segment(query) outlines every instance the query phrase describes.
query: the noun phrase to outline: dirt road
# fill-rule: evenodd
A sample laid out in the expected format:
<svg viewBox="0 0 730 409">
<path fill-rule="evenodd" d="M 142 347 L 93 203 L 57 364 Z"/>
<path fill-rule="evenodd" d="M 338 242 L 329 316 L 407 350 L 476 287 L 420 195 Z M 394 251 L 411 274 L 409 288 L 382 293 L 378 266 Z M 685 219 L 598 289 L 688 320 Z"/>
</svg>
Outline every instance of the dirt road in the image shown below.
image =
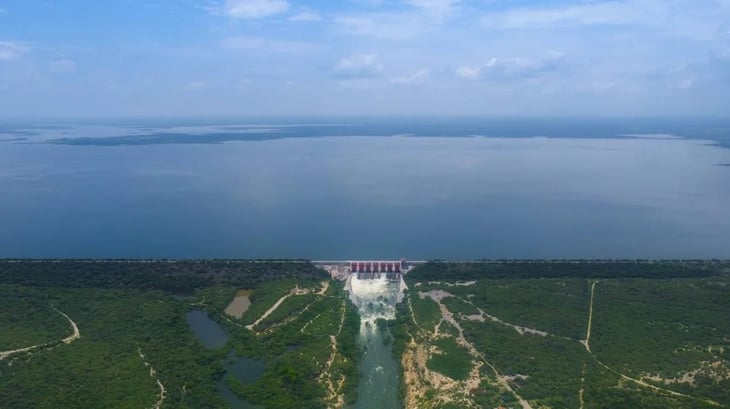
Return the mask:
<svg viewBox="0 0 730 409">
<path fill-rule="evenodd" d="M 59 341 L 65 344 L 69 344 L 74 341 L 80 338 L 81 336 L 79 329 L 76 323 L 66 314 L 59 310 L 54 306 L 52 306 L 53 310 L 54 310 L 66 318 L 70 324 L 73 330 L 72 334 L 65 338 Z M 57 342 L 48 342 L 18 349 L 0 352 L 0 361 L 1 361 L 13 355 L 17 354 L 31 351 L 40 348 L 44 347 L 51 346 Z"/>
</svg>

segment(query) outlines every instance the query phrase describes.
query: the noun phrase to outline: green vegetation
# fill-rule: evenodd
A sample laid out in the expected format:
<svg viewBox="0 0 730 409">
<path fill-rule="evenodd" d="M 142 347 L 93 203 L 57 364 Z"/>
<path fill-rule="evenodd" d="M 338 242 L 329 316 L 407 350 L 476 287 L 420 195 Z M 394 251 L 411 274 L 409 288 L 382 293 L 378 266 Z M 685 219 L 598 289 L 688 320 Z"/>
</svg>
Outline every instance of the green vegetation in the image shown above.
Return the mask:
<svg viewBox="0 0 730 409">
<path fill-rule="evenodd" d="M 271 314 L 261 321 L 261 323 L 255 327 L 255 330 L 260 331 L 277 324 L 307 309 L 312 302 L 318 297 L 313 294 L 304 294 L 302 295 L 294 295 L 289 297 Z"/>
<path fill-rule="evenodd" d="M 277 280 L 264 283 L 257 287 L 250 296 L 251 304 L 249 308 L 244 315 L 242 319 L 244 324 L 250 324 L 261 318 L 266 311 L 270 308 L 283 296 L 288 294 L 296 287 L 307 288 L 313 291 L 319 288 L 319 282 L 311 281 L 300 281 L 288 279 L 286 280 Z"/>
<path fill-rule="evenodd" d="M 189 306 L 157 291 L 70 289 L 43 289 L 0 284 L 0 299 L 4 300 L 6 314 L 20 320 L 24 315 L 23 304 L 13 302 L 26 297 L 42 295 L 74 320 L 80 328 L 81 338 L 74 342 L 11 357 L 0 365 L 0 400 L 4 407 L 22 409 L 138 407 L 151 407 L 157 399 L 159 392 L 155 379 L 149 375 L 149 368 L 143 364 L 146 360 L 154 368 L 168 392 L 164 408 L 224 408 L 224 404 L 217 396 L 212 380 L 222 374 L 221 358 L 217 352 L 205 350 L 200 343 L 194 341 L 184 319 Z M 71 333 L 68 322 L 57 313 L 56 318 L 65 328 L 64 337 Z M 144 361 L 138 354 L 138 350 L 146 356 Z"/>
<path fill-rule="evenodd" d="M 407 276 L 409 286 L 420 292 L 439 290 L 452 294 L 441 301 L 457 320 L 467 341 L 483 355 L 482 384 L 470 392 L 470 401 L 481 407 L 520 407 L 517 397 L 500 386 L 491 365 L 519 396 L 540 408 L 580 408 L 581 389 L 585 408 L 691 408 L 730 407 L 730 304 L 730 277 L 727 273 L 727 263 L 683 261 L 659 262 L 622 262 L 605 263 L 581 262 L 566 271 L 564 262 L 499 262 L 451 264 L 433 263 L 423 269 L 419 267 Z M 437 338 L 430 336 L 431 326 L 425 332 L 414 329 L 409 309 L 400 309 L 402 322 L 394 326 L 396 352 L 401 356 L 407 349 L 407 340 L 413 335 L 417 344 L 435 345 L 443 339 L 455 340 L 459 332 L 442 321 Z M 581 342 L 586 336 L 592 281 L 580 276 L 595 277 L 618 276 L 622 279 L 601 278 L 596 286 L 590 344 L 592 353 Z M 444 403 L 433 398 L 445 393 L 458 398 L 458 392 L 431 389 L 422 401 L 424 407 L 443 407 Z M 437 353 L 429 356 L 428 369 L 445 373 L 438 365 L 449 364 Z M 528 267 L 516 275 L 561 278 L 511 279 L 502 276 L 523 267 Z M 546 335 L 519 332 L 509 324 L 546 331 Z M 479 309 L 500 320 L 474 320 Z M 473 285 L 455 285 L 457 281 L 477 279 L 481 273 L 490 278 L 477 280 Z M 625 378 L 621 374 L 657 386 L 657 390 Z M 658 279 L 666 268 L 666 275 L 680 278 Z M 420 310 L 413 315 L 428 316 Z M 596 266 L 596 272 L 584 270 Z"/>
<path fill-rule="evenodd" d="M 500 279 L 551 278 L 676 278 L 709 277 L 717 274 L 730 272 L 730 261 L 678 260 L 490 260 L 471 262 L 446 262 L 434 261 L 418 266 L 408 274 L 410 280 L 423 281 L 432 280 L 453 282 L 459 280 Z"/>
<path fill-rule="evenodd" d="M 520 395 L 530 401 L 537 401 L 546 406 L 556 408 L 574 408 L 578 406 L 578 396 L 582 367 L 590 361 L 590 357 L 585 353 L 581 345 L 575 342 L 555 337 L 544 337 L 536 335 L 521 335 L 512 328 L 490 321 L 482 322 L 468 321 L 463 323 L 465 335 L 479 351 L 483 352 L 486 360 L 494 365 L 502 374 L 514 377 L 512 383 L 519 388 Z"/>
<path fill-rule="evenodd" d="M 443 300 L 451 312 L 465 315 L 478 314 L 477 305 L 486 313 L 508 322 L 548 332 L 552 334 L 579 340 L 585 337 L 587 322 L 586 318 L 590 299 L 590 290 L 588 281 L 581 279 L 512 280 L 497 279 L 493 280 L 481 280 L 471 286 L 426 286 L 425 288 L 437 287 L 457 296 L 448 297 Z"/>
<path fill-rule="evenodd" d="M 47 295 L 44 291 L 33 289 L 26 289 L 22 292 L 14 293 L 10 290 L 15 287 L 0 287 L 0 298 L 4 304 L 12 301 L 12 305 L 3 305 L 0 311 L 0 323 L 2 323 L 2 330 L 0 330 L 0 351 L 10 350 L 48 342 L 60 340 L 71 333 L 71 329 L 66 319 L 53 309 Z M 22 315 L 17 313 L 22 311 Z"/>
<path fill-rule="evenodd" d="M 355 340 L 360 328 L 359 317 L 339 283 L 332 283 L 324 296 L 317 293 L 326 274 L 305 262 L 188 261 L 184 262 L 0 262 L 0 351 L 51 342 L 31 352 L 14 355 L 0 362 L 0 406 L 14 409 L 152 407 L 159 398 L 158 379 L 167 391 L 161 408 L 227 408 L 215 388 L 222 381 L 238 396 L 271 409 L 326 407 L 334 401 L 327 391 L 332 384 L 349 404 L 355 401 L 361 351 Z M 414 385 L 426 389 L 415 408 L 463 408 L 467 401 L 479 407 L 520 408 L 518 397 L 529 401 L 533 408 L 581 408 L 581 389 L 585 409 L 634 408 L 679 409 L 730 408 L 730 280 L 726 263 L 685 261 L 555 262 L 433 263 L 417 269 L 406 277 L 413 292 L 396 309 L 396 320 L 376 322 L 390 333 L 389 342 L 400 366 L 405 356 L 412 365 L 421 365 L 402 386 L 403 399 Z M 199 308 L 226 329 L 230 339 L 224 347 L 207 351 L 187 326 L 185 314 Z M 232 348 L 240 356 L 261 359 L 266 365 L 261 378 L 246 384 L 224 370 L 225 357 Z M 253 288 L 251 307 L 239 321 L 223 313 L 238 288 Z M 295 287 L 310 289 L 288 297 L 252 331 L 245 328 Z M 457 321 L 452 325 L 433 299 L 418 294 L 435 289 L 450 293 L 440 301 Z M 589 352 L 582 342 L 586 335 L 593 277 L 601 277 L 595 287 Z M 68 345 L 59 341 L 71 333 L 70 324 L 52 305 L 77 322 L 82 336 Z M 447 391 L 436 390 L 428 374 L 436 372 L 453 379 Z M 482 382 L 477 386 L 465 381 L 478 364 Z M 520 332 L 512 325 L 546 331 L 546 335 Z M 454 280 L 469 280 L 486 273 L 472 285 L 454 285 Z M 518 277 L 537 275 L 544 278 L 507 278 L 502 275 L 519 270 Z M 496 318 L 477 321 L 480 310 Z M 657 279 L 663 267 L 672 279 Z M 655 386 L 659 390 L 631 381 L 630 377 Z M 442 266 L 454 279 L 445 281 Z"/>
<path fill-rule="evenodd" d="M 438 349 L 437 353 L 433 354 L 427 363 L 427 366 L 430 370 L 438 372 L 451 378 L 457 380 L 465 380 L 468 376 L 472 366 L 471 359 L 472 359 L 467 350 L 457 344 L 453 338 L 442 338 L 432 342 Z"/>
<path fill-rule="evenodd" d="M 305 294 L 291 296 L 260 325 L 262 332 L 247 330 L 242 324 L 256 319 L 281 296 L 295 287 L 319 289 L 325 274 L 308 263 L 298 262 L 96 262 L 0 262 L 0 298 L 6 306 L 0 314 L 0 351 L 52 341 L 51 346 L 12 356 L 0 362 L 0 406 L 11 408 L 81 408 L 152 407 L 159 398 L 158 378 L 167 391 L 161 408 L 224 408 L 228 406 L 217 393 L 216 384 L 222 380 L 237 394 L 268 409 L 287 408 L 325 408 L 326 389 L 320 378 L 329 375 L 349 402 L 355 399 L 360 351 L 355 344 L 360 322 L 357 313 L 346 301 L 341 286 L 331 285 L 326 295 Z M 230 337 L 225 347 L 207 351 L 188 326 L 185 317 L 191 309 L 201 309 L 226 329 Z M 226 376 L 223 364 L 227 353 L 232 347 L 240 356 L 262 358 L 266 364 L 264 373 L 255 383 L 243 384 L 232 375 Z M 238 289 L 263 283 L 263 277 L 269 280 L 255 288 L 251 311 L 241 320 L 230 319 L 222 312 Z M 68 321 L 52 309 L 53 304 L 78 324 L 82 337 L 68 345 L 58 341 L 72 333 Z M 329 335 L 336 336 L 338 351 L 333 357 Z M 142 273 L 135 272 L 134 267 L 141 267 Z"/>
<path fill-rule="evenodd" d="M 341 392 L 347 401 L 354 401 L 358 379 L 357 368 L 360 352 L 356 344 L 356 336 L 359 331 L 359 317 L 354 308 L 346 301 L 340 285 L 331 286 L 327 296 L 304 295 L 292 296 L 286 299 L 313 299 L 308 309 L 291 309 L 282 319 L 286 324 L 277 327 L 275 331 L 255 333 L 229 322 L 223 322 L 231 334 L 230 342 L 240 355 L 265 359 L 267 363 L 266 371 L 259 380 L 246 386 L 232 377 L 226 377 L 226 382 L 234 393 L 254 403 L 264 405 L 267 409 L 286 408 L 323 408 L 326 396 L 324 387 L 316 380 L 323 372 L 338 384 L 340 379 L 345 379 Z M 325 367 L 333 352 L 329 344 L 331 334 L 337 339 L 337 351 L 329 367 Z M 286 283 L 276 283 L 268 288 L 283 287 Z M 342 330 L 338 324 L 342 318 Z M 300 287 L 307 283 L 299 282 Z"/>
<path fill-rule="evenodd" d="M 720 402 L 730 402 L 730 313 L 730 292 L 728 280 L 633 280 L 624 282 L 602 281 L 597 285 L 594 306 L 594 320 L 600 325 L 595 325 L 592 334 L 592 345 L 598 358 L 620 371 L 636 378 L 653 375 L 666 379 L 680 379 L 686 375 L 691 376 L 693 385 L 674 382 L 667 386 L 673 390 L 695 396 L 701 396 Z M 652 381 L 662 387 L 663 382 Z"/>
<path fill-rule="evenodd" d="M 18 261 L 0 260 L 0 283 L 28 286 L 74 288 L 159 290 L 176 294 L 192 294 L 197 290 L 219 284 L 228 284 L 243 288 L 253 288 L 263 283 L 284 278 L 319 280 L 329 279 L 327 273 L 307 261 L 208 260 L 154 261 L 124 260 L 103 261 L 89 260 L 22 260 Z"/>
<path fill-rule="evenodd" d="M 479 315 L 480 313 L 477 307 L 472 303 L 468 301 L 461 297 L 445 297 L 441 302 L 447 307 L 449 311 L 455 314 L 464 316 Z"/>
<path fill-rule="evenodd" d="M 409 298 L 413 310 L 414 318 L 419 326 L 429 331 L 433 331 L 434 327 L 441 320 L 441 313 L 438 306 L 431 298 L 427 297 L 422 298 L 416 295 Z"/>
</svg>

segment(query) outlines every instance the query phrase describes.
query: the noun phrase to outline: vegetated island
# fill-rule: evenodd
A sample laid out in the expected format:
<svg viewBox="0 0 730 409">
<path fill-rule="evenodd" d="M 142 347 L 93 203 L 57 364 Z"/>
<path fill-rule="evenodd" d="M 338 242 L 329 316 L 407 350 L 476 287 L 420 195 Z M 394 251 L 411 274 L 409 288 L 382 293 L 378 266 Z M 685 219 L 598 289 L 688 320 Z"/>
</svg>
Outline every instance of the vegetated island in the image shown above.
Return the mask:
<svg viewBox="0 0 730 409">
<path fill-rule="evenodd" d="M 11 408 L 215 408 L 238 407 L 293 408 L 341 408 L 368 397 L 357 397 L 358 362 L 363 352 L 356 343 L 360 318 L 345 294 L 343 283 L 331 280 L 327 273 L 306 260 L 2 260 L 0 268 L 0 403 Z M 392 352 L 402 367 L 402 403 L 409 408 L 717 408 L 730 407 L 730 262 L 714 260 L 487 260 L 471 262 L 430 262 L 415 268 L 404 277 L 410 289 L 397 309 L 397 319 L 387 322 L 392 338 Z"/>
</svg>

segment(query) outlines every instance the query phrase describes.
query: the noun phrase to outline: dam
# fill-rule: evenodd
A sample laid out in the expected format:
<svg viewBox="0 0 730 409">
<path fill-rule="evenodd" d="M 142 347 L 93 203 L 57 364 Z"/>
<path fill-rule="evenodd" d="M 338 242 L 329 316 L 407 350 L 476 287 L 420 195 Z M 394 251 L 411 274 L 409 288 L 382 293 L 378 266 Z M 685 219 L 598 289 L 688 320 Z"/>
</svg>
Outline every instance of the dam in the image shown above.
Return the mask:
<svg viewBox="0 0 730 409">
<path fill-rule="evenodd" d="M 425 261 L 410 261 L 402 258 L 398 260 L 337 260 L 313 261 L 312 263 L 328 272 L 333 279 L 340 281 L 346 281 L 351 275 L 360 280 L 378 280 L 382 278 L 389 281 L 401 281 L 402 275 L 406 274 L 416 266 L 425 263 Z"/>
<path fill-rule="evenodd" d="M 390 342 L 392 338 L 387 322 L 396 318 L 396 305 L 403 300 L 404 292 L 407 288 L 403 276 L 423 261 L 400 260 L 341 260 L 313 261 L 314 264 L 328 272 L 333 279 L 344 282 L 344 287 L 352 304 L 357 308 L 360 318 L 360 331 L 358 337 L 358 343 L 362 352 L 360 363 L 360 377 L 356 402 L 345 409 L 399 409 L 403 407 L 399 397 L 400 378 L 398 364 L 394 358 Z"/>
</svg>

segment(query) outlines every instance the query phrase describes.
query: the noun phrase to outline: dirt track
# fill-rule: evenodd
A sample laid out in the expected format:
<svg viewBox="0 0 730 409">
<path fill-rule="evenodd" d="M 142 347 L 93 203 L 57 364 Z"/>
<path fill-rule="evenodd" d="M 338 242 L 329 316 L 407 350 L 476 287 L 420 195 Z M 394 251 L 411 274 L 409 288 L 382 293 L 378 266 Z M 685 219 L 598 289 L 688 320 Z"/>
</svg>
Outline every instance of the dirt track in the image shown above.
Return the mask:
<svg viewBox="0 0 730 409">
<path fill-rule="evenodd" d="M 53 310 L 54 310 L 66 318 L 69 322 L 73 330 L 72 334 L 65 338 L 59 341 L 65 344 L 69 344 L 74 341 L 80 338 L 81 336 L 79 329 L 76 323 L 66 314 L 59 310 L 54 306 L 52 306 Z M 56 342 L 48 342 L 18 349 L 0 352 L 0 361 L 1 361 L 11 356 L 20 353 L 27 352 L 44 347 L 51 346 Z"/>
</svg>

